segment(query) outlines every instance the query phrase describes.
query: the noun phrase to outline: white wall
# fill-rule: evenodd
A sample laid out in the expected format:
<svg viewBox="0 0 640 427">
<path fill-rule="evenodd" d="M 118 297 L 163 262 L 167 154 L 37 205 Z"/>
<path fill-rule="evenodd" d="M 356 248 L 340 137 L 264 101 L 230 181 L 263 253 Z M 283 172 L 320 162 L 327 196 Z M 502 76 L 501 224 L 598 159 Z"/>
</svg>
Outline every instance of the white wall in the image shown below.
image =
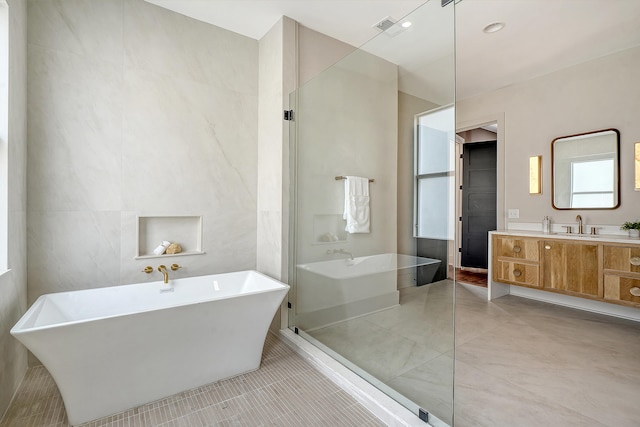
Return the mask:
<svg viewBox="0 0 640 427">
<path fill-rule="evenodd" d="M 283 16 L 259 42 L 259 127 L 258 154 L 258 220 L 257 269 L 279 280 L 286 276 L 288 221 L 288 150 L 289 122 L 283 120 L 283 112 L 289 103 L 289 93 L 295 89 L 296 81 L 295 65 L 296 59 L 295 39 L 297 23 L 289 18 Z"/>
<path fill-rule="evenodd" d="M 258 121 L 258 41 L 174 13 L 140 0 L 114 0 L 92 1 L 67 0 L 63 2 L 28 1 L 28 82 L 29 118 L 28 218 L 29 300 L 50 292 L 159 280 L 159 272 L 149 275 L 140 272 L 145 265 L 177 262 L 185 268 L 169 276 L 178 277 L 256 268 Z M 181 215 L 203 215 L 203 255 L 134 261 L 136 249 L 136 215 Z"/>
<path fill-rule="evenodd" d="M 9 331 L 25 311 L 27 304 L 26 251 L 26 140 L 26 50 L 27 28 L 26 3 L 21 0 L 8 0 L 9 10 L 9 98 L 9 116 L 7 140 L 1 142 L 8 158 L 6 176 L 8 184 L 8 212 L 7 219 L 8 241 L 7 260 L 10 270 L 0 276 L 0 419 L 6 410 L 14 393 L 21 381 L 27 368 L 27 350 L 11 336 Z"/>
<path fill-rule="evenodd" d="M 520 218 L 512 222 L 540 222 L 545 215 L 550 215 L 555 223 L 575 223 L 576 214 L 581 214 L 586 224 L 609 224 L 618 225 L 625 221 L 639 219 L 640 193 L 633 190 L 633 144 L 640 140 L 640 122 L 637 117 L 640 110 L 640 86 L 637 82 L 637 71 L 640 67 L 640 48 L 634 48 L 549 74 L 526 82 L 467 99 L 458 101 L 456 107 L 457 123 L 470 123 L 488 116 L 504 114 L 505 172 L 503 179 L 505 187 L 505 209 L 516 208 L 520 210 Z M 551 141 L 556 137 L 598 130 L 614 127 L 620 131 L 621 166 L 621 207 L 615 210 L 556 211 L 551 204 Z M 528 195 L 528 157 L 536 155 L 543 155 L 543 195 Z"/>
<path fill-rule="evenodd" d="M 355 47 L 343 42 L 298 24 L 297 38 L 298 40 L 298 78 L 300 88 L 323 71 L 357 49 Z"/>
<path fill-rule="evenodd" d="M 283 104 L 283 67 L 284 47 L 283 42 L 285 18 L 281 18 L 259 42 L 259 80 L 258 153 L 258 188 L 257 269 L 277 279 L 281 279 L 282 192 L 283 136 L 283 122 L 282 118 Z"/>
</svg>

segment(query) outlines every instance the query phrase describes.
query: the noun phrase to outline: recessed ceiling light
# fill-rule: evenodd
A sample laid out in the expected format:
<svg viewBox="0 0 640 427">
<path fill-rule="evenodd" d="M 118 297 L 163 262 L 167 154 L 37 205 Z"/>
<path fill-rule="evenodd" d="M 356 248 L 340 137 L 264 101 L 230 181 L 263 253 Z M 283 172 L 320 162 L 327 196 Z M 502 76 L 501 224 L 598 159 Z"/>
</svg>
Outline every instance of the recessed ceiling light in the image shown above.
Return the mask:
<svg viewBox="0 0 640 427">
<path fill-rule="evenodd" d="M 495 22 L 490 24 L 489 24 L 483 28 L 483 32 L 488 33 L 493 33 L 497 32 L 501 30 L 505 27 L 505 23 L 501 22 Z"/>
<path fill-rule="evenodd" d="M 409 28 L 412 24 L 412 22 L 408 21 L 406 21 L 401 24 L 403 28 Z"/>
</svg>

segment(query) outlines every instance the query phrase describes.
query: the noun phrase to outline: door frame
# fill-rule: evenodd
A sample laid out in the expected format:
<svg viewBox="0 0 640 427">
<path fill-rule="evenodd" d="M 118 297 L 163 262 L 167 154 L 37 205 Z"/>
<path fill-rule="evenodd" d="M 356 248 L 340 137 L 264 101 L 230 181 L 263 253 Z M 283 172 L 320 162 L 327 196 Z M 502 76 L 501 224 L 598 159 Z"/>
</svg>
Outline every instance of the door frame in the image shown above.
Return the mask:
<svg viewBox="0 0 640 427">
<path fill-rule="evenodd" d="M 493 114 L 462 122 L 456 122 L 456 133 L 478 128 L 493 123 L 497 123 L 496 146 L 496 171 L 497 177 L 496 200 L 496 222 L 498 230 L 505 230 L 507 225 L 507 219 L 505 189 L 505 162 L 504 113 L 493 113 Z M 461 262 L 461 258 L 459 249 L 461 248 L 461 226 L 460 221 L 457 221 L 456 231 L 460 228 L 460 235 L 456 232 L 457 242 L 454 255 L 456 268 L 460 268 Z M 459 172 L 456 172 L 456 188 L 458 193 L 460 188 L 462 175 L 462 164 L 460 161 L 459 166 Z M 461 197 L 455 201 L 460 200 L 456 205 L 456 218 L 462 217 Z"/>
</svg>

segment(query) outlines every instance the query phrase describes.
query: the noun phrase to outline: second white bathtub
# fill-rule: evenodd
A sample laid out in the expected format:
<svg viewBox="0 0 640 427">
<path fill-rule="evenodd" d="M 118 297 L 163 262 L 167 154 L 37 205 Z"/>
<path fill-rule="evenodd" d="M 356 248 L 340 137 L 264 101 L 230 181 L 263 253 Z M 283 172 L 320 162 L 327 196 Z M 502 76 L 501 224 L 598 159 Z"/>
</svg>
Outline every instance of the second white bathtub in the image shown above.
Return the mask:
<svg viewBox="0 0 640 427">
<path fill-rule="evenodd" d="M 409 268 L 422 267 L 425 275 L 433 277 L 441 262 L 440 260 L 393 253 L 388 253 L 349 259 L 338 259 L 297 265 L 295 313 L 295 324 L 306 331 L 397 305 L 399 301 L 397 278 L 398 271 Z"/>
</svg>

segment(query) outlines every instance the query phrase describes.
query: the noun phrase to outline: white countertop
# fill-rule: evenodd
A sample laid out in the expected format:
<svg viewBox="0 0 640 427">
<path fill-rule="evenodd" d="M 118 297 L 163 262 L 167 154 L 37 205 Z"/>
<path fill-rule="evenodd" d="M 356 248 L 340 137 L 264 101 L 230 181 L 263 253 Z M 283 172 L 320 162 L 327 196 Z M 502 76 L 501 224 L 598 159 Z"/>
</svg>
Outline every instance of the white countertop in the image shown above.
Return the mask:
<svg viewBox="0 0 640 427">
<path fill-rule="evenodd" d="M 574 233 L 572 234 L 561 232 L 544 233 L 540 231 L 520 230 L 515 230 L 501 230 L 491 231 L 490 234 L 495 234 L 511 236 L 515 236 L 556 239 L 560 239 L 590 242 L 604 242 L 628 244 L 640 245 L 640 239 L 636 238 L 631 238 L 624 235 L 595 235 L 585 234 L 579 235 Z"/>
</svg>

